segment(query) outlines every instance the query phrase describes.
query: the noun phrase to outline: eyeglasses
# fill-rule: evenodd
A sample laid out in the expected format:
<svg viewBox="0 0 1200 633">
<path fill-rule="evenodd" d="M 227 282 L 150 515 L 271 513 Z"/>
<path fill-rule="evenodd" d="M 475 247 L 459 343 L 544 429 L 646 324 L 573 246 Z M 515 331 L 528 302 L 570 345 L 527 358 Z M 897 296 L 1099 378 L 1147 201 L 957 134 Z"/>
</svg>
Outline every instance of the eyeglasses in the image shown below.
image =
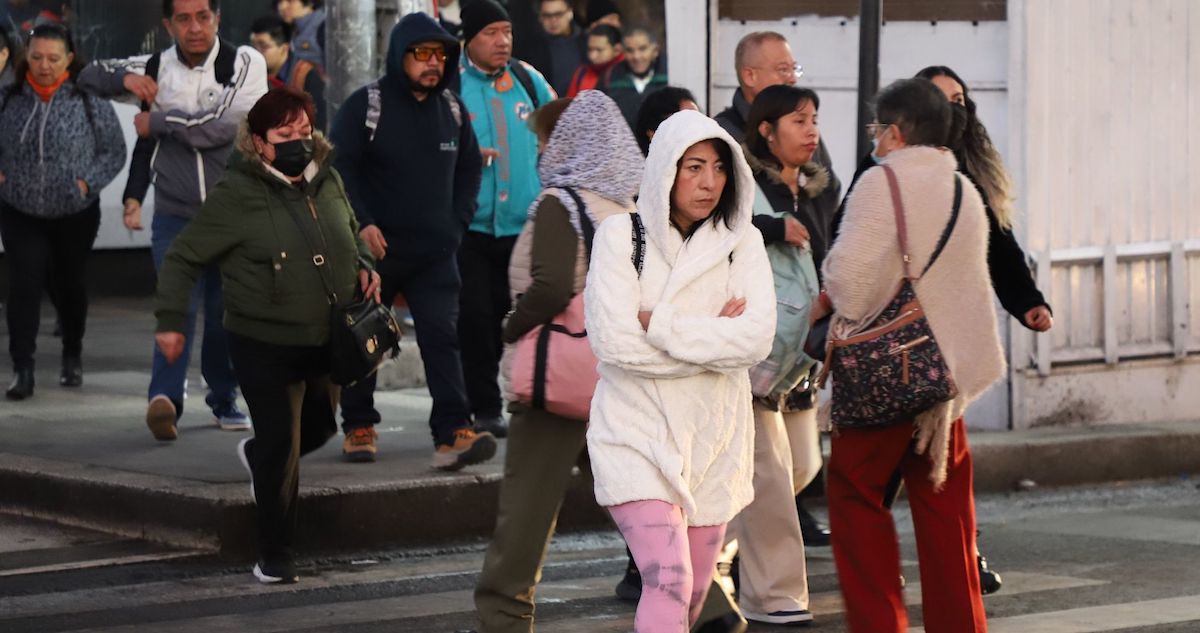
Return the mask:
<svg viewBox="0 0 1200 633">
<path fill-rule="evenodd" d="M 874 122 L 865 125 L 866 132 L 871 138 L 875 138 L 881 135 L 892 124 L 887 124 L 878 122 Z"/>
<path fill-rule="evenodd" d="M 790 66 L 784 65 L 777 66 L 773 68 L 749 67 L 758 70 L 762 70 L 775 73 L 778 76 L 786 80 L 799 80 L 804 74 L 803 66 L 798 63 L 794 63 Z"/>
<path fill-rule="evenodd" d="M 551 12 L 543 12 L 539 14 L 541 19 L 546 20 L 557 20 L 565 18 L 570 12 L 563 10 L 565 11 Z"/>
<path fill-rule="evenodd" d="M 447 58 L 447 54 L 444 49 L 428 48 L 412 48 L 407 51 L 412 54 L 416 61 L 421 62 L 427 62 L 432 58 L 436 57 L 438 62 L 445 62 Z"/>
<path fill-rule="evenodd" d="M 216 17 L 216 13 L 204 11 L 193 15 L 191 14 L 177 14 L 171 17 L 171 21 L 178 27 L 186 27 L 195 22 L 203 26 L 208 26 L 214 23 Z"/>
</svg>

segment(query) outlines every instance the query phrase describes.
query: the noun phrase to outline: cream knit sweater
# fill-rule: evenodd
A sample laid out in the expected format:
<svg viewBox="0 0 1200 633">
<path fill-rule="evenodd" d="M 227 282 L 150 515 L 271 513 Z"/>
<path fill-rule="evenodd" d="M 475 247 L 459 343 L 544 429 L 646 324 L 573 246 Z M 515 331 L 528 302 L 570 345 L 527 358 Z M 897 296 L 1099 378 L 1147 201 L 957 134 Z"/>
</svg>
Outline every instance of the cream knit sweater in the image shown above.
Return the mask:
<svg viewBox="0 0 1200 633">
<path fill-rule="evenodd" d="M 929 452 L 934 465 L 930 478 L 939 486 L 945 479 L 950 424 L 962 415 L 970 403 L 1003 375 L 1005 363 L 998 335 L 987 263 L 988 224 L 980 195 L 966 178 L 956 174 L 956 161 L 951 152 L 921 145 L 890 152 L 882 161 L 895 170 L 904 206 L 913 275 L 921 275 L 951 215 L 955 177 L 963 181 L 963 198 L 957 225 L 937 262 L 913 286 L 960 393 L 956 399 L 918 416 L 917 452 Z M 825 286 L 836 311 L 834 334 L 841 337 L 869 325 L 898 291 L 904 274 L 890 192 L 883 169 L 868 169 L 850 194 L 839 236 L 823 264 Z"/>
<path fill-rule="evenodd" d="M 603 507 L 641 500 L 662 500 L 681 506 L 690 526 L 723 525 L 753 499 L 753 418 L 748 369 L 768 356 L 774 335 L 776 310 L 771 271 L 760 233 L 750 224 L 755 184 L 738 144 L 714 121 L 694 111 L 673 114 L 658 130 L 651 148 L 637 206 L 646 228 L 644 268 L 640 279 L 631 261 L 633 246 L 630 215 L 615 214 L 598 226 L 585 292 L 588 337 L 599 361 L 600 380 L 593 401 L 587 437 L 597 500 Z M 735 164 L 725 167 L 737 189 L 737 205 L 732 226 L 706 224 L 686 242 L 669 223 L 669 199 L 679 160 L 689 146 L 706 139 L 716 139 L 731 146 Z M 747 299 L 745 313 L 735 318 L 716 317 L 724 305 L 733 296 Z M 648 331 L 643 331 L 638 319 L 638 310 L 653 310 Z"/>
</svg>

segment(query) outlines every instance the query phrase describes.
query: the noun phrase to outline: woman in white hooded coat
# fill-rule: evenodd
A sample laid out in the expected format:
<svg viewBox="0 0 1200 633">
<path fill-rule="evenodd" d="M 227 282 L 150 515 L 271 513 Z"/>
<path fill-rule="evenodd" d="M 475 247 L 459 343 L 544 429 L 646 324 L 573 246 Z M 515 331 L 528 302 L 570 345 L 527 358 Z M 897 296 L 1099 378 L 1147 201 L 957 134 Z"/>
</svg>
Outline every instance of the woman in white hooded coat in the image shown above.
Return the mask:
<svg viewBox="0 0 1200 633">
<path fill-rule="evenodd" d="M 775 329 L 775 300 L 770 268 L 760 233 L 750 224 L 755 183 L 739 146 L 716 122 L 697 112 L 681 111 L 664 122 L 653 138 L 635 215 L 610 216 L 597 229 L 585 292 L 588 337 L 598 359 L 600 380 L 593 399 L 587 439 L 598 502 L 610 510 L 642 573 L 643 589 L 635 622 L 636 631 L 685 632 L 699 614 L 728 521 L 752 499 L 753 420 L 748 369 L 769 354 Z"/>
</svg>

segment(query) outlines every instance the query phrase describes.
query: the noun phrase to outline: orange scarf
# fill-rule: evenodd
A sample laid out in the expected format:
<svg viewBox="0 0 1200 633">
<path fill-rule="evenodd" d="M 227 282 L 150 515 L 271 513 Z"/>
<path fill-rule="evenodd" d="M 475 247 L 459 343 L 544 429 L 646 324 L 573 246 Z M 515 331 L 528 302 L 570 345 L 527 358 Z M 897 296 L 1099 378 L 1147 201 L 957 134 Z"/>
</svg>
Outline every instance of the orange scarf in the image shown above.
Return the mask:
<svg viewBox="0 0 1200 633">
<path fill-rule="evenodd" d="M 42 101 L 48 103 L 55 93 L 69 78 L 69 71 L 64 71 L 58 78 L 55 83 L 49 86 L 42 86 L 35 81 L 32 71 L 27 71 L 26 79 L 29 84 L 36 94 L 40 97 Z"/>
</svg>

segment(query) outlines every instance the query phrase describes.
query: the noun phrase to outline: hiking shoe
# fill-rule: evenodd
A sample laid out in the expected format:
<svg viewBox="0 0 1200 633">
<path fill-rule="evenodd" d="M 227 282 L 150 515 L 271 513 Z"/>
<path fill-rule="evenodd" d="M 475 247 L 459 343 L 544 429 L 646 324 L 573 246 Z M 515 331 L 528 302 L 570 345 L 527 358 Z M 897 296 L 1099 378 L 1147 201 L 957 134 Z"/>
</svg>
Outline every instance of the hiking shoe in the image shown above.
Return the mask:
<svg viewBox="0 0 1200 633">
<path fill-rule="evenodd" d="M 376 457 L 377 447 L 376 448 L 377 433 L 373 427 L 354 428 L 347 432 L 343 444 L 343 454 L 347 461 L 359 463 L 374 462 Z"/>
<path fill-rule="evenodd" d="M 831 545 L 831 531 L 805 508 L 799 496 L 796 496 L 796 506 L 802 533 L 803 542 L 806 547 L 826 547 Z"/>
<path fill-rule="evenodd" d="M 153 397 L 149 403 L 146 415 L 146 423 L 156 440 L 163 441 L 172 441 L 177 439 L 177 410 L 175 405 L 167 395 L 160 394 Z"/>
<path fill-rule="evenodd" d="M 746 619 L 754 622 L 785 625 L 796 626 L 805 626 L 810 625 L 813 621 L 813 615 L 808 609 L 790 610 L 782 610 L 764 614 L 755 613 L 744 608 L 740 608 L 742 614 Z"/>
<path fill-rule="evenodd" d="M 491 433 L 477 433 L 472 429 L 468 427 L 459 429 L 454 432 L 454 441 L 452 445 L 436 444 L 433 460 L 433 467 L 440 470 L 449 471 L 455 471 L 467 466 L 481 463 L 490 459 L 495 455 L 497 442 Z"/>
<path fill-rule="evenodd" d="M 263 584 L 290 584 L 298 582 L 298 574 L 293 563 L 289 560 L 285 561 L 269 562 L 264 559 L 260 559 L 253 569 L 254 576 Z"/>
<path fill-rule="evenodd" d="M 476 416 L 474 426 L 476 433 L 489 433 L 498 439 L 506 438 L 508 434 L 508 422 L 500 415 L 494 416 Z"/>
<path fill-rule="evenodd" d="M 256 504 L 256 495 L 253 480 L 253 472 L 249 461 L 250 443 L 255 438 L 251 437 L 240 441 L 237 446 L 237 455 L 241 463 L 249 475 L 251 480 L 250 485 L 250 489 L 252 501 Z"/>
<path fill-rule="evenodd" d="M 214 421 L 222 430 L 233 431 L 249 431 L 253 427 L 250 418 L 240 411 L 237 406 L 236 402 L 231 402 L 227 404 L 219 406 L 213 409 Z"/>
</svg>

